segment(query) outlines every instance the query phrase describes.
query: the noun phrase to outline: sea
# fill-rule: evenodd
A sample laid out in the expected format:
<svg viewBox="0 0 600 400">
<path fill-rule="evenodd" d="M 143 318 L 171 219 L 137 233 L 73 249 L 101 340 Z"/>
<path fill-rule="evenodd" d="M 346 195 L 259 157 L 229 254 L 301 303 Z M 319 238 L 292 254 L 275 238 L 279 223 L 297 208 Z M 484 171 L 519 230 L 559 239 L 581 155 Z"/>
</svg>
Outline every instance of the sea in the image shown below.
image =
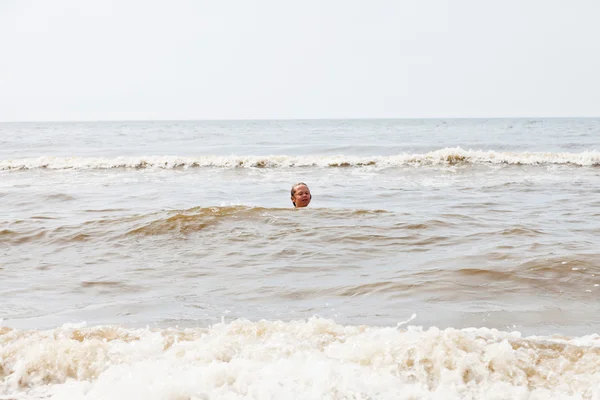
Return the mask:
<svg viewBox="0 0 600 400">
<path fill-rule="evenodd" d="M 59 122 L 0 123 L 0 399 L 171 399 L 600 399 L 600 118 L 558 119 L 406 119 Z M 313 195 L 309 207 L 294 209 L 290 199 L 291 186 L 305 181 Z"/>
</svg>

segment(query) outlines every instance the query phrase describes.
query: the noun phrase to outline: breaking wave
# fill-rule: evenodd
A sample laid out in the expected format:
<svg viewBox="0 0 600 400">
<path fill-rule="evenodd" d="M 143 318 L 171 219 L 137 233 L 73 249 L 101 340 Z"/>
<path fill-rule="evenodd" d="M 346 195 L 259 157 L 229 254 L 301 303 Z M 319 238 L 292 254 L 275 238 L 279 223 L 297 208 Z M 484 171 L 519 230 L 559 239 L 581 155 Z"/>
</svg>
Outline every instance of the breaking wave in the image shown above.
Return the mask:
<svg viewBox="0 0 600 400">
<path fill-rule="evenodd" d="M 579 153 L 507 152 L 465 150 L 458 148 L 448 148 L 421 154 L 403 154 L 392 156 L 350 156 L 340 155 L 318 156 L 293 156 L 281 155 L 259 156 L 218 156 L 214 155 L 191 157 L 167 156 L 143 156 L 106 158 L 96 157 L 44 157 L 8 160 L 0 160 L 0 170 L 18 170 L 41 169 L 61 170 L 68 169 L 110 169 L 119 168 L 142 169 L 165 169 L 209 167 L 218 168 L 286 168 L 309 167 L 335 168 L 354 167 L 370 167 L 383 168 L 409 166 L 434 166 L 480 164 L 541 165 L 600 166 L 600 151 L 588 151 Z"/>
<path fill-rule="evenodd" d="M 393 398 L 532 398 L 541 399 L 564 398 L 596 398 L 600 393 L 600 338 L 596 335 L 576 338 L 560 337 L 523 337 L 517 332 L 505 332 L 485 328 L 471 329 L 403 327 L 343 326 L 330 320 L 314 317 L 308 320 L 286 322 L 237 320 L 204 328 L 151 330 L 104 326 L 67 325 L 46 331 L 24 331 L 0 328 L 0 394 L 9 398 L 52 398 L 56 399 L 91 398 L 129 399 L 288 398 L 388 399 Z"/>
</svg>

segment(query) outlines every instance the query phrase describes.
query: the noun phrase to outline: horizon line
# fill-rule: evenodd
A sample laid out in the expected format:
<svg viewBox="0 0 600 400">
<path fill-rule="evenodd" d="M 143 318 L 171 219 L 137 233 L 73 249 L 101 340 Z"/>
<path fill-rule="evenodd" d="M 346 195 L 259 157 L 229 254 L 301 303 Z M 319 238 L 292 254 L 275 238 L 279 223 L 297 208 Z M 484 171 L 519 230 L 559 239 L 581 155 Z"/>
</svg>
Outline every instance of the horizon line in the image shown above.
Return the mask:
<svg viewBox="0 0 600 400">
<path fill-rule="evenodd" d="M 167 119 L 91 119 L 55 120 L 0 120 L 0 123 L 85 123 L 96 122 L 100 123 L 105 122 L 231 122 L 235 121 L 240 122 L 265 121 L 338 121 L 349 120 L 353 121 L 376 120 L 396 120 L 400 121 L 417 120 L 511 120 L 518 120 L 529 119 L 533 120 L 556 119 L 600 119 L 600 116 L 526 116 L 514 117 L 506 116 L 504 117 L 352 117 L 306 118 L 201 118 Z"/>
</svg>

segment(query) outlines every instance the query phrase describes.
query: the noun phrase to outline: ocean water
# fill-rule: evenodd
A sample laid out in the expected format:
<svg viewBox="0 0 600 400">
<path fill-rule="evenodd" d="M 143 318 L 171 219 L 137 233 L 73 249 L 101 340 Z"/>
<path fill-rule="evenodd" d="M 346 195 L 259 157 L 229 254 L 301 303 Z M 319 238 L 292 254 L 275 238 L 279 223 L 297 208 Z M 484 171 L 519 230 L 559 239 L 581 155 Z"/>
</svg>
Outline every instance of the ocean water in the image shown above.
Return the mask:
<svg viewBox="0 0 600 400">
<path fill-rule="evenodd" d="M 0 123 L 0 399 L 581 399 L 600 399 L 600 119 L 468 119 L 460 120 L 370 120 Z M 308 209 L 293 209 L 289 189 L 299 180 L 307 183 L 314 197 Z"/>
</svg>

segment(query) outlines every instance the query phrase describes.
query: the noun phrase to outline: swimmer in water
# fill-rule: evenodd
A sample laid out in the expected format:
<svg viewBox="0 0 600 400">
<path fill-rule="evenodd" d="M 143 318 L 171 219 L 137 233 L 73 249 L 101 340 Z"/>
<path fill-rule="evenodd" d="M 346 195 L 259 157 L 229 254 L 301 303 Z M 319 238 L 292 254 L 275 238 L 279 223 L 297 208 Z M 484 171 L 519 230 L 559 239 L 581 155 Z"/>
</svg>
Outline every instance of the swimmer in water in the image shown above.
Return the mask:
<svg viewBox="0 0 600 400">
<path fill-rule="evenodd" d="M 291 193 L 291 200 L 295 207 L 299 208 L 308 206 L 310 202 L 312 197 L 309 188 L 304 182 L 300 182 L 292 186 Z"/>
</svg>

